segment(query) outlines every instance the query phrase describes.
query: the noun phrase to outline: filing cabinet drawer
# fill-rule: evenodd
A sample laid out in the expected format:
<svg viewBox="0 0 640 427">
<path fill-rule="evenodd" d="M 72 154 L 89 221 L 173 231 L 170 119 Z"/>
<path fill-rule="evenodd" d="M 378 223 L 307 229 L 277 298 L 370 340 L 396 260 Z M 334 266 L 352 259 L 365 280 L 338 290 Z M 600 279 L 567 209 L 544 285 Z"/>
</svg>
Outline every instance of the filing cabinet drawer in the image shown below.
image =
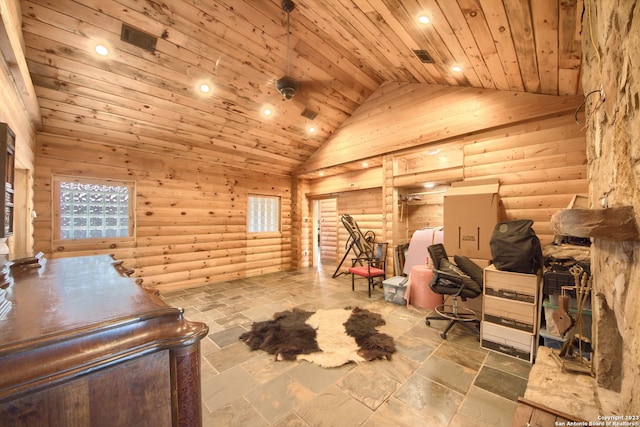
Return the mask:
<svg viewBox="0 0 640 427">
<path fill-rule="evenodd" d="M 540 279 L 540 275 L 517 273 L 497 270 L 493 264 L 484 269 L 484 291 L 485 295 L 536 304 L 538 299 Z"/>
<path fill-rule="evenodd" d="M 535 357 L 536 343 L 536 336 L 509 328 L 503 327 L 486 322 L 482 322 L 481 329 L 481 347 L 487 349 L 502 353 L 532 363 Z"/>
<path fill-rule="evenodd" d="M 483 318 L 484 321 L 530 333 L 535 333 L 537 329 L 537 305 L 495 297 L 485 296 Z"/>
</svg>

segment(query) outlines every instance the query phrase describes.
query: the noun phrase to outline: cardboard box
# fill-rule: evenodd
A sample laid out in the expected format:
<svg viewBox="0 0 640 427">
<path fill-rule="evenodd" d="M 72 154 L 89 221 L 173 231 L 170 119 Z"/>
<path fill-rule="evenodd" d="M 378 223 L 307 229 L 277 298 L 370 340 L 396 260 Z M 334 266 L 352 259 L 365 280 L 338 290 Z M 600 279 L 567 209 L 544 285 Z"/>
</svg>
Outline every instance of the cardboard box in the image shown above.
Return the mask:
<svg viewBox="0 0 640 427">
<path fill-rule="evenodd" d="M 457 255 L 490 260 L 492 256 L 489 243 L 494 229 L 499 220 L 499 182 L 496 178 L 488 180 L 466 181 L 453 183 L 445 195 L 444 200 L 444 245 L 447 252 L 450 256 Z"/>
</svg>

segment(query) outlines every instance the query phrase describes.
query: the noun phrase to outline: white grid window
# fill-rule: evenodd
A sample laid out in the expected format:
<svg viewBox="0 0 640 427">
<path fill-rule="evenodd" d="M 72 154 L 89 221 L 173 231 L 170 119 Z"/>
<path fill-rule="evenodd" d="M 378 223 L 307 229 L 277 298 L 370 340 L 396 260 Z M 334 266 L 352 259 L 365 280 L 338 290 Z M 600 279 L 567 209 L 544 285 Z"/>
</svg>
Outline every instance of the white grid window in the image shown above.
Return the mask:
<svg viewBox="0 0 640 427">
<path fill-rule="evenodd" d="M 248 232 L 280 232 L 280 197 L 272 196 L 268 196 L 248 195 Z"/>
<path fill-rule="evenodd" d="M 132 237 L 133 223 L 133 217 L 132 198 L 135 193 L 133 183 L 93 180 L 85 180 L 61 177 L 57 177 L 54 188 L 56 193 L 58 203 L 56 237 L 60 240 L 107 239 L 127 239 Z"/>
</svg>

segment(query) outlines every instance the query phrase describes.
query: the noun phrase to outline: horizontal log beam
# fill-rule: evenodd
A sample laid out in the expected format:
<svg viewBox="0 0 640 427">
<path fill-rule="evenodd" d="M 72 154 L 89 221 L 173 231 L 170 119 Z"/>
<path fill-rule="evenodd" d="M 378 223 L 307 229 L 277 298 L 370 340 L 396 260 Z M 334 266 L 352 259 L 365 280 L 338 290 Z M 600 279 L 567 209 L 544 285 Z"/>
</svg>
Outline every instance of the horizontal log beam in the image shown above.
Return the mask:
<svg viewBox="0 0 640 427">
<path fill-rule="evenodd" d="M 640 236 L 635 219 L 634 211 L 632 206 L 623 206 L 603 209 L 566 209 L 559 211 L 552 215 L 550 225 L 556 234 L 566 236 L 600 238 L 606 240 L 620 241 L 635 240 L 639 240 Z"/>
</svg>

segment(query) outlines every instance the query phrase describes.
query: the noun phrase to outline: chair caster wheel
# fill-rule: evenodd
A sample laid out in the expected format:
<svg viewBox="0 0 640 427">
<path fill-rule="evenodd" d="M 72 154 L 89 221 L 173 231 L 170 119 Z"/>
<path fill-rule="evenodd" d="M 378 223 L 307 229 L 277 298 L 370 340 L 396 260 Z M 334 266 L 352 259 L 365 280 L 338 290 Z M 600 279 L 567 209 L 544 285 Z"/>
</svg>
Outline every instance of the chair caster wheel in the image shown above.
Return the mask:
<svg viewBox="0 0 640 427">
<path fill-rule="evenodd" d="M 427 326 L 430 326 L 430 322 L 428 318 L 427 320 L 426 318 L 425 323 Z"/>
<path fill-rule="evenodd" d="M 445 333 L 441 333 L 440 335 L 442 339 L 446 339 L 446 334 Z"/>
</svg>

